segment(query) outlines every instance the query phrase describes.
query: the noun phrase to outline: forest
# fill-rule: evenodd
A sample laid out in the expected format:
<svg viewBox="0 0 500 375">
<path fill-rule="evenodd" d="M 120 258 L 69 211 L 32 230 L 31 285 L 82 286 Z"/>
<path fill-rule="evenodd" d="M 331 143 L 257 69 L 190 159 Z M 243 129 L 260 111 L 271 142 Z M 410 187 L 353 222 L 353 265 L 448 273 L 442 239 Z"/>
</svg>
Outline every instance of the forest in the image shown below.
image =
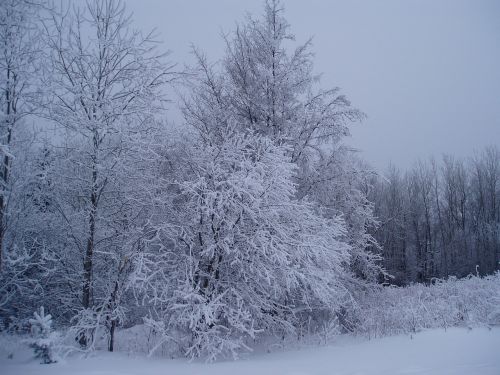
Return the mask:
<svg viewBox="0 0 500 375">
<path fill-rule="evenodd" d="M 133 17 L 121 0 L 97 0 L 57 5 L 41 0 L 1 0 L 0 7 L 0 334 L 31 335 L 30 346 L 44 363 L 55 362 L 62 352 L 116 351 L 127 343 L 119 334 L 141 326 L 151 337 L 137 351 L 212 361 L 246 352 L 265 343 L 316 338 L 326 343 L 332 335 L 356 334 L 374 337 L 416 332 L 424 328 L 499 325 L 500 321 L 500 151 L 498 144 L 471 152 L 468 158 L 449 155 L 417 161 L 405 171 L 393 165 L 379 172 L 346 143 L 352 127 L 367 117 L 338 87 L 324 88 L 314 66 L 313 40 L 297 43 L 280 0 L 265 0 L 260 14 L 248 15 L 221 39 L 226 48 L 222 59 L 211 61 L 200 46 L 191 47 L 197 64 L 188 67 L 172 59 L 154 31 L 135 29 Z M 182 114 L 180 121 L 169 121 L 172 109 Z"/>
</svg>

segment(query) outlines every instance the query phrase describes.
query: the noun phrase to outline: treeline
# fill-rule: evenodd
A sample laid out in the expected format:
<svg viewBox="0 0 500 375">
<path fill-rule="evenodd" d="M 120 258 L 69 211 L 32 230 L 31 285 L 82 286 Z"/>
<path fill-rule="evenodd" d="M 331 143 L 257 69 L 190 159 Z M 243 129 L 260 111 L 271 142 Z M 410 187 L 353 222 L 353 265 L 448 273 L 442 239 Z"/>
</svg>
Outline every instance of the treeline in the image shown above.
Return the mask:
<svg viewBox="0 0 500 375">
<path fill-rule="evenodd" d="M 402 284 L 413 282 L 430 282 L 435 278 L 443 278 L 451 275 L 462 277 L 471 274 L 488 275 L 499 269 L 500 253 L 500 150 L 494 145 L 483 150 L 470 159 L 460 159 L 450 156 L 444 156 L 440 162 L 434 160 L 416 163 L 414 167 L 403 173 L 392 165 L 375 186 L 369 198 L 375 203 L 375 214 L 381 222 L 374 235 L 383 249 L 384 265 L 387 271 L 395 277 L 391 282 Z"/>
</svg>

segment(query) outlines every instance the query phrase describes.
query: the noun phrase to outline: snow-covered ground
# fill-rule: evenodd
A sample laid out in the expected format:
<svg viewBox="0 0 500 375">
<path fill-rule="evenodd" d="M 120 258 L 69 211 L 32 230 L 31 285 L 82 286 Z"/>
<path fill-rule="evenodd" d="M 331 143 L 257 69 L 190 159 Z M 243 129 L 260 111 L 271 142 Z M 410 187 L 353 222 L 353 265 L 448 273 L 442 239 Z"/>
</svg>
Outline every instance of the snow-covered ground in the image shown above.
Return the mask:
<svg viewBox="0 0 500 375">
<path fill-rule="evenodd" d="M 68 357 L 64 362 L 50 365 L 42 365 L 30 358 L 28 351 L 9 347 L 3 341 L 0 353 L 0 374 L 5 375 L 84 375 L 121 375 L 212 374 L 216 375 L 277 374 L 304 375 L 308 374 L 371 375 L 379 374 L 390 375 L 402 374 L 469 375 L 500 375 L 500 327 L 490 330 L 483 328 L 470 330 L 458 328 L 446 330 L 432 330 L 419 333 L 412 337 L 400 336 L 369 340 L 344 336 L 329 346 L 277 352 L 253 354 L 237 361 L 222 361 L 210 364 L 199 362 L 190 363 L 184 360 L 155 359 L 128 355 L 121 353 L 97 353 L 90 358 Z M 10 359 L 6 358 L 14 349 L 14 356 Z"/>
</svg>

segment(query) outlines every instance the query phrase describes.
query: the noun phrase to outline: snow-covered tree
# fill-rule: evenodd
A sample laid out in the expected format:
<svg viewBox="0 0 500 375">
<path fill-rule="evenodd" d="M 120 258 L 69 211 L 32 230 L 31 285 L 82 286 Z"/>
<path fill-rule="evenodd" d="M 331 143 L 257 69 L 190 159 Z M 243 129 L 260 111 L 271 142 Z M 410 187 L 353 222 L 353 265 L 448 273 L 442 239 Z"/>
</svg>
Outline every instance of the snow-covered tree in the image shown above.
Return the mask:
<svg viewBox="0 0 500 375">
<path fill-rule="evenodd" d="M 5 250 L 5 246 L 8 216 L 7 209 L 11 187 L 9 179 L 12 165 L 13 156 L 12 144 L 17 130 L 24 118 L 33 111 L 33 97 L 37 88 L 36 69 L 39 62 L 40 48 L 39 29 L 37 25 L 38 6 L 36 2 L 5 0 L 0 8 L 0 69 L 0 156 L 1 160 L 0 173 L 0 271 L 2 267 L 2 257 Z"/>
<path fill-rule="evenodd" d="M 99 1 L 88 1 L 83 8 L 73 7 L 59 15 L 53 11 L 51 20 L 45 22 L 46 38 L 49 54 L 46 82 L 51 94 L 46 113 L 51 120 L 60 125 L 66 136 L 58 145 L 59 166 L 56 173 L 62 188 L 56 205 L 66 227 L 65 232 L 71 241 L 66 251 L 72 253 L 70 263 L 83 259 L 83 269 L 79 264 L 75 273 L 81 276 L 73 279 L 80 285 L 81 306 L 84 310 L 107 309 L 115 312 L 116 288 L 128 266 L 129 252 L 136 248 L 131 237 L 135 232 L 136 219 L 143 203 L 135 199 L 130 191 L 141 187 L 134 181 L 134 160 L 139 163 L 140 156 L 131 154 L 155 126 L 156 116 L 161 114 L 165 101 L 162 86 L 172 78 L 171 67 L 163 62 L 165 54 L 158 51 L 154 35 L 142 33 L 131 28 L 130 19 L 122 2 L 113 0 Z M 110 324 L 113 328 L 117 318 L 110 311 Z M 82 335 L 80 342 L 85 345 L 89 340 Z"/>
<path fill-rule="evenodd" d="M 43 364 L 49 364 L 57 362 L 56 358 L 56 354 L 54 351 L 54 344 L 58 337 L 57 333 L 54 332 L 52 326 L 52 316 L 49 314 L 46 315 L 43 305 L 39 310 L 34 312 L 34 318 L 29 320 L 31 327 L 31 333 L 32 337 L 29 341 L 29 346 L 34 349 L 35 357 L 41 360 Z"/>
<path fill-rule="evenodd" d="M 364 114 L 352 107 L 348 99 L 336 88 L 326 90 L 319 88 L 319 76 L 313 74 L 313 56 L 311 50 L 311 40 L 293 49 L 295 39 L 285 18 L 282 3 L 278 0 L 265 1 L 263 17 L 256 19 L 251 16 L 231 34 L 226 37 L 227 50 L 221 66 L 211 66 L 200 52 L 195 51 L 198 58 L 198 72 L 196 96 L 184 113 L 197 128 L 205 127 L 205 118 L 214 106 L 222 106 L 237 119 L 237 127 L 267 136 L 279 145 L 288 145 L 288 159 L 299 166 L 295 177 L 298 198 L 307 198 L 317 204 L 330 219 L 342 215 L 347 223 L 347 240 L 352 247 L 351 269 L 365 280 L 374 281 L 384 272 L 380 265 L 379 246 L 371 233 L 377 224 L 373 211 L 373 206 L 367 198 L 373 173 L 368 167 L 359 161 L 353 150 L 343 144 L 344 138 L 349 135 L 349 125 L 364 118 Z"/>
<path fill-rule="evenodd" d="M 350 267 L 357 279 L 353 281 L 352 286 L 359 285 L 360 281 L 370 284 L 376 283 L 380 277 L 386 274 L 382 267 L 381 247 L 371 233 L 380 225 L 374 214 L 374 204 L 367 198 L 371 192 L 376 173 L 356 155 L 348 150 L 341 150 L 345 147 L 341 145 L 336 152 L 332 153 L 331 158 L 326 164 L 318 163 L 310 175 L 309 183 L 301 184 L 300 195 L 310 197 L 320 207 L 324 210 L 324 214 L 328 217 L 342 216 L 346 223 L 347 229 L 346 240 L 351 247 Z"/>
<path fill-rule="evenodd" d="M 340 240 L 345 234 L 342 220 L 325 219 L 315 211 L 313 205 L 295 199 L 296 189 L 294 178 L 297 168 L 289 159 L 286 147 L 276 145 L 267 137 L 250 132 L 241 132 L 230 120 L 226 127 L 218 129 L 217 137 L 211 137 L 210 132 L 203 133 L 193 147 L 192 171 L 187 179 L 178 182 L 179 192 L 175 213 L 176 221 L 162 227 L 151 246 L 156 247 L 154 261 L 142 271 L 144 282 L 155 284 L 151 295 L 154 302 L 168 305 L 167 316 L 171 326 L 191 335 L 185 347 L 187 355 L 214 357 L 245 347 L 245 343 L 259 332 L 282 334 L 295 332 L 302 318 L 319 311 L 333 311 L 347 294 L 344 283 L 345 271 L 343 267 L 349 260 L 349 246 Z"/>
<path fill-rule="evenodd" d="M 41 63 L 41 48 L 39 15 L 42 8 L 42 1 L 15 1 L 5 0 L 0 7 L 0 189 L 0 318 L 7 327 L 11 321 L 11 317 L 24 318 L 35 308 L 33 296 L 40 291 L 40 281 L 39 276 L 47 271 L 45 263 L 48 250 L 42 246 L 34 233 L 32 224 L 36 221 L 30 197 L 30 187 L 36 177 L 31 164 L 35 137 L 28 125 L 37 109 L 40 87 L 37 71 Z"/>
</svg>

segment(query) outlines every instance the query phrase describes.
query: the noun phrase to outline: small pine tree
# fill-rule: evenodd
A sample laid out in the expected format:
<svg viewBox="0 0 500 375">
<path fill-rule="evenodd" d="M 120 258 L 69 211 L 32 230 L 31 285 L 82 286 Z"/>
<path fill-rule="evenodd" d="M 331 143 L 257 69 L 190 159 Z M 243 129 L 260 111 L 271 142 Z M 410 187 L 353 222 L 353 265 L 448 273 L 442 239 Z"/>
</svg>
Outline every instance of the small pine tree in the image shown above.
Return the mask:
<svg viewBox="0 0 500 375">
<path fill-rule="evenodd" d="M 54 353 L 54 344 L 56 336 L 55 332 L 52 331 L 52 316 L 49 314 L 45 315 L 45 312 L 43 306 L 41 306 L 39 312 L 34 311 L 34 319 L 30 319 L 29 321 L 31 325 L 31 333 L 33 337 L 29 342 L 29 346 L 34 350 L 35 358 L 40 358 L 43 364 L 48 364 L 57 362 Z"/>
</svg>

